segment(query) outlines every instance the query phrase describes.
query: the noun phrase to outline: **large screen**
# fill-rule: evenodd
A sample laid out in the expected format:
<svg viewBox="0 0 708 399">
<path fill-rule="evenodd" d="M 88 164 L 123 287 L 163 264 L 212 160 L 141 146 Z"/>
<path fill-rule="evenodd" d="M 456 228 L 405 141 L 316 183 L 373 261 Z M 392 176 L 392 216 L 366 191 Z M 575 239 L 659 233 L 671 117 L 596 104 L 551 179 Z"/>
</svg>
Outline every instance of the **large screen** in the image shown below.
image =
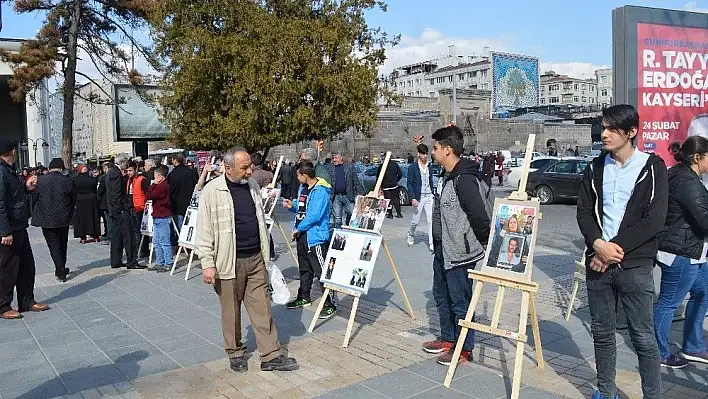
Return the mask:
<svg viewBox="0 0 708 399">
<path fill-rule="evenodd" d="M 162 94 L 162 89 L 155 86 L 141 86 L 137 88 L 130 85 L 114 85 L 114 93 L 116 101 L 115 117 L 116 139 L 118 141 L 149 140 L 163 140 L 169 135 L 169 128 L 159 120 L 159 105 L 151 99 Z"/>
<path fill-rule="evenodd" d="M 614 89 L 616 102 L 632 104 L 637 108 L 640 118 L 639 133 L 637 137 L 637 146 L 642 151 L 653 152 L 662 157 L 668 166 L 676 164 L 669 152 L 669 146 L 673 141 L 683 142 L 688 136 L 697 135 L 708 137 L 708 14 L 644 7 L 626 6 L 613 10 L 613 39 Z"/>
<path fill-rule="evenodd" d="M 683 141 L 689 135 L 701 135 L 708 136 L 708 115 L 703 115 L 708 109 L 708 29 L 691 28 L 639 23 L 637 27 L 638 75 L 638 109 L 641 119 L 638 143 L 640 149 L 655 152 L 668 162 L 670 161 L 669 144 L 674 141 Z"/>
<path fill-rule="evenodd" d="M 505 110 L 536 106 L 539 104 L 540 85 L 539 72 L 539 58 L 507 53 L 492 52 L 491 59 L 493 80 L 492 85 L 492 116 Z"/>
</svg>

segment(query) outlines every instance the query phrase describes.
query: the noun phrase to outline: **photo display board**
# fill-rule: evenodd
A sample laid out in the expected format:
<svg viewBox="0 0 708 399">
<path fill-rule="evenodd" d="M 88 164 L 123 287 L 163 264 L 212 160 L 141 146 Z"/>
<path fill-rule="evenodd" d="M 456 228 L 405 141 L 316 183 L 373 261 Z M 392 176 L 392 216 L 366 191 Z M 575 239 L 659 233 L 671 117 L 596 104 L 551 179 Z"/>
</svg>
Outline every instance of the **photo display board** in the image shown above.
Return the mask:
<svg viewBox="0 0 708 399">
<path fill-rule="evenodd" d="M 481 271 L 502 276 L 508 278 L 514 278 L 526 281 L 531 281 L 533 258 L 536 240 L 539 209 L 539 201 L 520 201 L 497 198 L 495 201 L 487 250 Z"/>
<path fill-rule="evenodd" d="M 338 286 L 347 290 L 356 291 L 366 295 L 369 288 L 376 260 L 383 239 L 378 233 L 347 229 L 335 229 L 330 244 L 322 274 L 321 282 Z"/>
<path fill-rule="evenodd" d="M 178 240 L 178 244 L 186 247 L 193 248 L 196 241 L 196 231 L 198 212 L 198 207 L 200 191 L 195 188 L 192 195 L 191 199 L 184 217 Z"/>
<path fill-rule="evenodd" d="M 140 230 L 142 235 L 146 235 L 152 238 L 153 234 L 153 228 L 152 205 L 152 201 L 148 200 L 145 205 L 145 208 L 143 212 L 143 218 L 142 216 L 141 226 Z"/>
</svg>

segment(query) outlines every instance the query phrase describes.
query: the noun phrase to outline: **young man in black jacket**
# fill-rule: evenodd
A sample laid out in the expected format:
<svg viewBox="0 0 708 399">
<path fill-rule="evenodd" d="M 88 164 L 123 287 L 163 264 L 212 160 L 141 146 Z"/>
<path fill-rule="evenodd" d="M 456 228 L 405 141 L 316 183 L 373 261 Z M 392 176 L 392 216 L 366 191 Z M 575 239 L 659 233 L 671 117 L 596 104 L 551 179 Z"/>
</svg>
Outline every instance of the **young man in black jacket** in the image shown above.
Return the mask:
<svg viewBox="0 0 708 399">
<path fill-rule="evenodd" d="M 597 368 L 598 389 L 592 399 L 617 399 L 615 380 L 616 372 L 616 351 L 615 334 L 617 323 L 617 303 L 621 303 L 626 314 L 631 338 L 638 360 L 644 398 L 660 398 L 660 359 L 653 328 L 653 301 L 655 293 L 652 270 L 658 249 L 657 235 L 663 230 L 667 211 L 668 195 L 667 171 L 663 160 L 656 155 L 640 152 L 633 144 L 639 125 L 639 115 L 631 105 L 617 105 L 604 109 L 602 140 L 605 153 L 592 161 L 585 170 L 577 206 L 577 221 L 587 247 L 586 255 L 588 300 L 592 321 L 591 326 L 595 350 L 595 360 Z"/>
<path fill-rule="evenodd" d="M 198 178 L 193 169 L 189 168 L 184 164 L 185 160 L 184 156 L 180 153 L 173 156 L 172 161 L 174 167 L 167 177 L 168 183 L 171 189 L 171 207 L 174 221 L 178 230 L 181 230 L 185 214 L 192 197 Z M 172 235 L 172 242 L 173 246 L 177 244 L 178 236 L 173 230 Z"/>
</svg>

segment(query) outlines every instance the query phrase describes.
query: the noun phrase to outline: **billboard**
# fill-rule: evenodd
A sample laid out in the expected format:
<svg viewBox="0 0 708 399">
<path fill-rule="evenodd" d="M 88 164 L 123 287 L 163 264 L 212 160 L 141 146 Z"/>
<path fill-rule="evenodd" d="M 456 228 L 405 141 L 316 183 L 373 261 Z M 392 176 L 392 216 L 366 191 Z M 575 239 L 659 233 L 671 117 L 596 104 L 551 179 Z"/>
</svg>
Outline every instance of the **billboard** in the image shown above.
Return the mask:
<svg viewBox="0 0 708 399">
<path fill-rule="evenodd" d="M 701 135 L 708 137 L 708 43 L 708 15 L 682 11 L 626 6 L 613 11 L 613 61 L 615 72 L 615 96 L 618 103 L 627 103 L 636 106 L 640 116 L 640 123 L 636 146 L 643 151 L 656 153 L 671 167 L 675 162 L 669 151 L 670 142 L 681 142 L 690 135 Z"/>
<path fill-rule="evenodd" d="M 149 141 L 164 140 L 169 133 L 169 128 L 159 120 L 159 105 L 149 100 L 160 96 L 164 91 L 156 86 L 138 86 L 114 84 L 115 111 L 115 135 L 117 141 L 123 141 L 144 140 Z"/>
<path fill-rule="evenodd" d="M 537 106 L 539 102 L 540 89 L 539 66 L 539 60 L 535 57 L 496 52 L 491 52 L 492 78 L 492 116 L 510 109 Z"/>
</svg>

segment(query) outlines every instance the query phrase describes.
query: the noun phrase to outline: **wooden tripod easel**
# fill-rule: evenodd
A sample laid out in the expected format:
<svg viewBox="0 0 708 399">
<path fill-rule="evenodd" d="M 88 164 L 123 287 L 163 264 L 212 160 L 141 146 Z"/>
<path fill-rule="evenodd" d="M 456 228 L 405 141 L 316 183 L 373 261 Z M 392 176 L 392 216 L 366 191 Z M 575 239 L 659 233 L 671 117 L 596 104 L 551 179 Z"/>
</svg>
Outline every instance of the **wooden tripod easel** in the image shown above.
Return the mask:
<svg viewBox="0 0 708 399">
<path fill-rule="evenodd" d="M 527 342 L 526 328 L 530 312 L 538 367 L 543 369 L 544 365 L 538 321 L 535 304 L 535 295 L 538 290 L 538 284 L 534 282 L 470 269 L 467 274 L 469 278 L 476 281 L 469 307 L 464 320 L 460 320 L 459 324 L 462 328 L 454 350 L 452 360 L 444 381 L 444 386 L 449 388 L 459 361 L 464 343 L 470 329 L 510 339 L 516 341 L 516 352 L 515 356 L 511 398 L 515 399 L 519 397 L 525 343 Z M 517 332 L 500 329 L 499 324 L 506 288 L 521 290 L 522 299 Z M 496 300 L 490 325 L 486 325 L 472 321 L 477 306 L 483 290 L 485 283 L 498 285 Z M 514 201 L 529 201 L 525 190 L 528 176 L 528 171 L 536 135 L 532 134 L 528 138 L 525 160 L 518 191 L 511 193 L 507 199 Z M 539 212 L 537 220 L 542 219 Z M 527 267 L 532 267 L 531 261 Z M 484 263 L 489 257 L 485 256 Z"/>
<path fill-rule="evenodd" d="M 362 294 L 360 292 L 336 285 L 324 283 L 325 291 L 320 299 L 314 315 L 307 332 L 313 332 L 320 314 L 325 304 L 325 300 L 332 291 L 339 292 L 348 295 L 352 295 L 354 298 L 352 307 L 350 313 L 343 343 L 343 348 L 347 348 L 349 343 L 360 298 Z M 386 242 L 382 236 L 381 241 L 381 245 L 385 252 L 395 280 L 396 280 L 406 305 L 407 312 L 411 319 L 415 320 L 415 315 L 397 270 L 396 266 Z M 390 160 L 391 154 L 389 150 L 386 154 L 381 173 L 373 190 L 366 196 L 379 199 L 378 195 L 384 174 Z M 343 226 L 342 229 L 372 233 L 372 231 Z"/>
</svg>

